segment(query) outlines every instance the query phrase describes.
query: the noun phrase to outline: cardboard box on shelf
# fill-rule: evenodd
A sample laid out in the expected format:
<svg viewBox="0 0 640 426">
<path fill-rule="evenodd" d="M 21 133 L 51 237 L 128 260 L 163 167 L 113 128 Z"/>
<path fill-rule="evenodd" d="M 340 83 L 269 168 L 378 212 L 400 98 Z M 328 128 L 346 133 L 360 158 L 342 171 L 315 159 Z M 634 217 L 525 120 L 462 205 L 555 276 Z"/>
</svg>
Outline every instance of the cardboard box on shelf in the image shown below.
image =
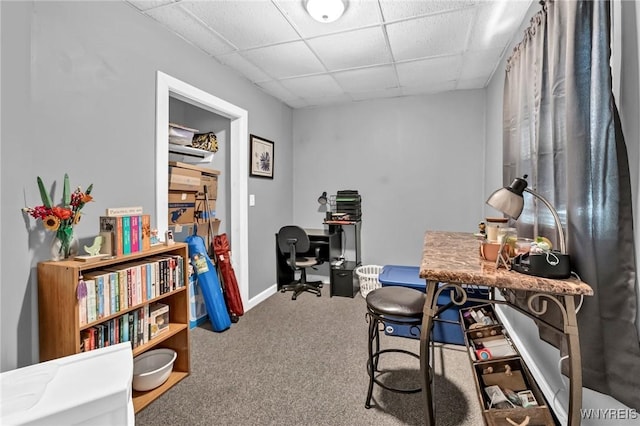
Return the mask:
<svg viewBox="0 0 640 426">
<path fill-rule="evenodd" d="M 184 242 L 187 237 L 194 234 L 194 227 L 197 228 L 195 233 L 203 238 L 206 247 L 209 247 L 211 242 L 208 238 L 208 226 L 207 221 L 197 221 L 197 222 L 186 224 L 170 224 L 169 229 L 173 230 L 175 241 Z M 218 219 L 213 219 L 211 222 L 212 231 L 213 235 L 218 235 L 221 221 Z"/>
<path fill-rule="evenodd" d="M 209 199 L 207 204 L 204 199 L 200 199 L 196 198 L 195 217 L 195 221 L 205 221 L 210 218 L 213 219 L 216 215 L 216 199 Z"/>
<path fill-rule="evenodd" d="M 205 199 L 204 189 L 206 185 L 209 200 L 215 200 L 217 197 L 217 183 L 218 179 L 216 175 L 201 174 L 200 182 L 200 186 L 196 195 L 197 199 Z"/>
<path fill-rule="evenodd" d="M 197 171 L 181 167 L 169 166 L 169 191 L 188 191 L 195 192 L 200 189 L 200 185 L 201 173 Z"/>
<path fill-rule="evenodd" d="M 169 166 L 178 167 L 195 171 L 199 172 L 203 174 L 212 175 L 219 175 L 221 172 L 218 170 L 206 168 L 187 163 L 174 161 L 169 161 Z"/>
<path fill-rule="evenodd" d="M 180 224 L 187 224 L 195 222 L 195 193 L 191 192 L 170 191 L 168 195 L 168 221 L 169 225 Z"/>
</svg>

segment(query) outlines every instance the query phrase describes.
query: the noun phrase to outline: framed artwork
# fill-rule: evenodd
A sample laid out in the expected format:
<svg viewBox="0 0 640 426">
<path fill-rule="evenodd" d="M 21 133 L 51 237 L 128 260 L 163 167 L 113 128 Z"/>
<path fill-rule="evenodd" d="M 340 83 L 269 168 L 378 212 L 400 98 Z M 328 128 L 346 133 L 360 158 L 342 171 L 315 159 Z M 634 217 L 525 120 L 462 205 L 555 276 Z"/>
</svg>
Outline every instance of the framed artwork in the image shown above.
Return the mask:
<svg viewBox="0 0 640 426">
<path fill-rule="evenodd" d="M 250 176 L 261 177 L 273 179 L 274 161 L 274 142 L 268 140 L 254 135 L 250 135 Z"/>
</svg>

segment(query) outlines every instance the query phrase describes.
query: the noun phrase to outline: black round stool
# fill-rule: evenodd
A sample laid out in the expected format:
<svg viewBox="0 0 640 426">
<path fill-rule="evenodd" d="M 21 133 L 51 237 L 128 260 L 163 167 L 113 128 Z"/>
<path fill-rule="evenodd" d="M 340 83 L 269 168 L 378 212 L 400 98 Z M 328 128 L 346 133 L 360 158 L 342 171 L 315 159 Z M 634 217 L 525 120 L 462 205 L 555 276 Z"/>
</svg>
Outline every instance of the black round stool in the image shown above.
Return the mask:
<svg viewBox="0 0 640 426">
<path fill-rule="evenodd" d="M 393 388 L 383 383 L 376 378 L 379 358 L 381 354 L 390 352 L 403 353 L 419 359 L 419 355 L 401 348 L 391 348 L 380 350 L 380 324 L 390 323 L 409 327 L 412 334 L 418 335 L 423 316 L 423 310 L 426 298 L 425 294 L 417 290 L 405 287 L 395 286 L 388 286 L 375 289 L 366 295 L 367 315 L 369 323 L 368 350 L 368 357 L 367 368 L 370 379 L 365 407 L 370 409 L 374 383 L 389 391 L 407 394 L 420 392 L 423 388 L 409 389 L 403 389 Z"/>
</svg>

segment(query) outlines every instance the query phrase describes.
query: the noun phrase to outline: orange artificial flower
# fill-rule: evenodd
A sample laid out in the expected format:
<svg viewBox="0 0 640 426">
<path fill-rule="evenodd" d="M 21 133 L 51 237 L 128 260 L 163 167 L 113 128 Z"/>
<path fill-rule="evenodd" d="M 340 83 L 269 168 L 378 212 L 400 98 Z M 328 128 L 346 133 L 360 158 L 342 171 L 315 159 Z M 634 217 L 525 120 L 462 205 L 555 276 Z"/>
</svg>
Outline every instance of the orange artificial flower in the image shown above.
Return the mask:
<svg viewBox="0 0 640 426">
<path fill-rule="evenodd" d="M 73 213 L 70 209 L 65 208 L 61 207 L 53 207 L 52 209 L 52 213 L 57 217 L 62 220 L 65 220 L 70 219 Z"/>
</svg>

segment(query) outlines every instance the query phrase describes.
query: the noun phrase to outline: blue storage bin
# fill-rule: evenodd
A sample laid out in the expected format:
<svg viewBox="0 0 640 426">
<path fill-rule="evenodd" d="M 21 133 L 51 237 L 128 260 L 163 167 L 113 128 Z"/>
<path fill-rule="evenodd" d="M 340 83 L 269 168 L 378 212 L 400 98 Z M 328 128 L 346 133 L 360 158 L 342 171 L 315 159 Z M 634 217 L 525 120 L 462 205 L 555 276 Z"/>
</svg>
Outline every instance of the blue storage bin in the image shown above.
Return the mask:
<svg viewBox="0 0 640 426">
<path fill-rule="evenodd" d="M 462 327 L 459 323 L 460 319 L 459 312 L 461 308 L 477 305 L 477 302 L 468 302 L 462 306 L 458 306 L 454 305 L 440 314 L 441 319 L 458 322 L 458 324 L 447 323 L 440 321 L 434 321 L 432 336 L 434 341 L 451 344 L 464 345 L 464 339 Z M 402 286 L 416 289 L 426 293 L 426 280 L 419 277 L 419 267 L 395 265 L 385 265 L 378 279 L 383 286 Z M 420 330 L 412 330 L 407 326 L 389 323 L 385 323 L 385 334 L 419 339 Z M 480 288 L 475 286 L 466 288 L 468 296 L 476 298 L 488 299 L 489 290 L 486 288 Z M 446 290 L 438 296 L 437 306 L 443 306 L 450 302 L 450 291 Z"/>
</svg>

